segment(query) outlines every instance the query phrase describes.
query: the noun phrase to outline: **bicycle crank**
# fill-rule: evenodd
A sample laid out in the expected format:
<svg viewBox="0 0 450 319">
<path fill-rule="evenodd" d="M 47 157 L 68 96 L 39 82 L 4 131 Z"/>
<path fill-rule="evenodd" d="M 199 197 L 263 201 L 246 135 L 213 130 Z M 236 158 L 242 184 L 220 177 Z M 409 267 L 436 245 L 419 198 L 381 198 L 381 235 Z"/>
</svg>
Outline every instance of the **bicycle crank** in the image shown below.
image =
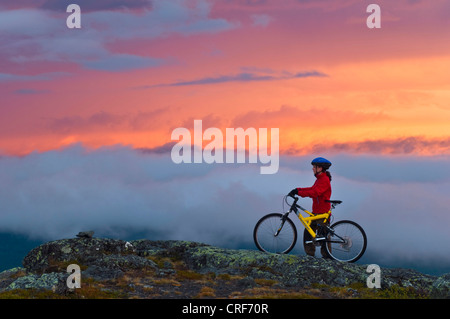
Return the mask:
<svg viewBox="0 0 450 319">
<path fill-rule="evenodd" d="M 305 244 L 313 244 L 318 247 L 322 245 L 322 241 L 326 239 L 325 237 L 316 237 L 309 241 L 305 241 Z"/>
</svg>

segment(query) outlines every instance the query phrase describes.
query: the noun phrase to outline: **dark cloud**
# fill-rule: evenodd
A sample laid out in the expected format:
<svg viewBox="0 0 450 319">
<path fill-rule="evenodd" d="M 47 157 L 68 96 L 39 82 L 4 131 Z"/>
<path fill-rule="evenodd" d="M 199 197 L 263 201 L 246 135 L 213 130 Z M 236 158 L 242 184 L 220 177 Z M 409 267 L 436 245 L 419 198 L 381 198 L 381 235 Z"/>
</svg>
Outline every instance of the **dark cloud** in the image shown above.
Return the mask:
<svg viewBox="0 0 450 319">
<path fill-rule="evenodd" d="M 312 148 L 312 152 L 321 152 L 326 151 L 332 153 L 349 153 L 347 152 L 363 154 L 419 154 L 423 153 L 428 154 L 446 154 L 450 153 L 450 138 L 429 138 L 414 136 L 402 138 L 392 139 L 368 140 L 359 142 L 355 142 L 326 144 L 317 144 Z"/>
<path fill-rule="evenodd" d="M 21 95 L 32 95 L 47 94 L 51 92 L 52 91 L 46 90 L 29 89 L 23 88 L 25 89 L 19 89 L 13 92 L 16 94 Z"/>
<path fill-rule="evenodd" d="M 58 72 L 53 72 L 51 73 L 43 73 L 35 75 L 24 75 L 4 73 L 0 73 L 0 82 L 16 82 L 39 81 L 50 81 L 68 75 L 68 73 Z M 23 89 L 15 91 L 16 94 L 31 94 L 31 92 L 40 92 L 44 93 L 43 91 L 39 91 L 30 89 Z"/>
<path fill-rule="evenodd" d="M 162 65 L 164 62 L 164 60 L 160 59 L 139 56 L 127 54 L 112 54 L 106 57 L 93 61 L 88 61 L 84 62 L 84 66 L 89 69 L 101 70 L 106 71 L 124 71 L 134 69 L 138 69 L 154 67 Z"/>
<path fill-rule="evenodd" d="M 126 118 L 107 112 L 102 111 L 92 115 L 88 117 L 74 116 L 68 116 L 60 118 L 48 119 L 48 126 L 51 131 L 56 133 L 67 134 L 72 133 L 78 131 L 91 131 L 97 129 L 112 129 L 116 128 L 125 122 Z"/>
<path fill-rule="evenodd" d="M 160 84 L 148 86 L 143 86 L 139 88 L 149 88 L 167 86 L 174 86 L 172 87 L 181 86 L 199 85 L 212 84 L 216 84 L 232 82 L 252 82 L 265 81 L 286 80 L 298 78 L 317 77 L 327 77 L 328 75 L 324 73 L 317 71 L 305 71 L 292 74 L 285 72 L 279 75 L 271 74 L 265 74 L 246 72 L 236 74 L 228 75 L 222 75 L 214 77 L 206 77 L 198 79 L 186 81 L 182 81 L 165 84 Z"/>
<path fill-rule="evenodd" d="M 167 114 L 173 111 L 171 108 L 160 108 L 151 111 L 121 114 L 104 111 L 97 112 L 88 116 L 81 116 L 77 115 L 54 118 L 46 118 L 46 126 L 51 132 L 61 134 L 70 134 L 76 132 L 107 131 L 118 129 L 137 131 L 143 130 L 148 131 L 155 129 L 159 129 L 166 126 L 170 126 L 167 120 L 164 119 Z"/>
<path fill-rule="evenodd" d="M 75 3 L 80 6 L 83 12 L 100 11 L 116 10 L 129 9 L 143 9 L 141 8 L 151 9 L 152 5 L 152 2 L 148 0 L 104 0 L 100 1 L 84 0 L 44 0 L 40 6 L 40 8 L 48 10 L 59 11 L 65 12 L 68 5 Z"/>
<path fill-rule="evenodd" d="M 114 72 L 127 70 L 157 67 L 167 62 L 162 59 L 126 52 L 126 48 L 120 53 L 111 51 L 110 43 L 133 39 L 154 39 L 179 34 L 187 36 L 195 34 L 214 33 L 235 28 L 236 24 L 231 23 L 224 19 L 210 17 L 211 11 L 211 5 L 205 1 L 199 0 L 194 2 L 188 1 L 159 1 L 153 5 L 151 10 L 138 11 L 134 10 L 115 10 L 123 7 L 132 8 L 142 7 L 150 3 L 146 1 L 81 1 L 77 2 L 82 9 L 81 29 L 73 31 L 67 28 L 62 17 L 68 16 L 65 10 L 59 14 L 52 12 L 61 6 L 65 7 L 66 1 L 51 1 L 41 2 L 41 7 L 35 8 L 22 7 L 15 9 L 0 11 L 0 19 L 2 59 L 10 62 L 12 66 L 38 62 L 71 63 L 89 69 Z M 10 72 L 0 74 L 0 81 L 11 81 L 23 79 L 15 74 L 13 68 Z"/>
<path fill-rule="evenodd" d="M 178 143 L 174 142 L 168 142 L 168 143 L 152 148 L 138 148 L 137 151 L 141 152 L 144 154 L 170 154 L 171 151 L 174 145 Z"/>
</svg>

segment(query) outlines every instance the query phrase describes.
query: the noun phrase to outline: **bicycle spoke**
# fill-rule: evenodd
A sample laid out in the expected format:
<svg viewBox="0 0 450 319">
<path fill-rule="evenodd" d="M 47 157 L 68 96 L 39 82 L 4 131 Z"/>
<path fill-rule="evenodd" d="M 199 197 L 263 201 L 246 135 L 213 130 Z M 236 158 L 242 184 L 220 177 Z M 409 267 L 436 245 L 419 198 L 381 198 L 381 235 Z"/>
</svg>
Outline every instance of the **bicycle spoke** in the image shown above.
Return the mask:
<svg viewBox="0 0 450 319">
<path fill-rule="evenodd" d="M 350 221 L 342 221 L 332 225 L 333 231 L 329 236 L 329 240 L 327 242 L 326 247 L 329 254 L 333 259 L 341 261 L 354 262 L 360 258 L 366 249 L 367 241 L 365 234 L 361 227 L 355 223 Z"/>
<path fill-rule="evenodd" d="M 254 236 L 255 243 L 260 250 L 273 253 L 288 253 L 292 249 L 295 244 L 297 235 L 295 227 L 291 220 L 287 218 L 283 225 L 282 220 L 282 214 L 269 214 L 260 220 L 255 227 Z M 282 224 L 282 228 L 276 236 L 276 234 Z"/>
</svg>

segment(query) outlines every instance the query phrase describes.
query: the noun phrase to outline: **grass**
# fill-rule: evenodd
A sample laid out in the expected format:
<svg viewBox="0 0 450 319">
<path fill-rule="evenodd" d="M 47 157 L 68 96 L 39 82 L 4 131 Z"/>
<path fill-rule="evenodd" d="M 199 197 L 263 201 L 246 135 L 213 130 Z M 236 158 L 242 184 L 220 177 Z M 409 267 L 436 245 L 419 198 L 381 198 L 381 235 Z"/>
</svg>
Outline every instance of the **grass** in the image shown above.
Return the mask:
<svg viewBox="0 0 450 319">
<path fill-rule="evenodd" d="M 196 297 L 197 298 L 201 298 L 210 297 L 208 298 L 216 297 L 215 291 L 216 290 L 211 287 L 205 286 L 201 288 L 200 291 Z"/>
</svg>

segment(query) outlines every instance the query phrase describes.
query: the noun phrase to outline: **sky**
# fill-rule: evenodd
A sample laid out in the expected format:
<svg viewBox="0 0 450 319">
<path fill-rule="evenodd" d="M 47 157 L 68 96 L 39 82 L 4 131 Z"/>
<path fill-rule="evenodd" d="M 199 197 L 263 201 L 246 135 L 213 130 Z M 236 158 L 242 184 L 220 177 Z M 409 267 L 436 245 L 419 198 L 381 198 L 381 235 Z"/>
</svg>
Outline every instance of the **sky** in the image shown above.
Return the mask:
<svg viewBox="0 0 450 319">
<path fill-rule="evenodd" d="M 322 156 L 332 160 L 333 198 L 345 201 L 336 211 L 336 219 L 351 219 L 361 224 L 368 234 L 367 262 L 415 267 L 439 264 L 440 271 L 450 272 L 449 242 L 450 138 L 450 40 L 449 0 L 401 0 L 397 1 L 325 0 L 174 0 L 156 1 L 140 0 L 70 1 L 40 0 L 0 1 L 0 231 L 17 233 L 46 240 L 73 236 L 80 230 L 93 229 L 106 236 L 125 236 L 138 231 L 154 238 L 195 240 L 230 247 L 252 247 L 252 227 L 262 215 L 282 209 L 282 197 L 294 187 L 307 187 L 314 183 L 310 163 L 312 158 Z M 204 128 L 279 128 L 279 169 L 275 174 L 261 175 L 258 164 L 175 164 L 169 155 L 175 142 L 170 135 L 178 127 L 193 131 L 194 120 L 202 120 Z M 368 29 L 366 8 L 373 2 L 381 8 L 381 28 Z M 68 28 L 66 21 L 70 14 L 65 10 L 73 2 L 81 7 L 81 28 Z"/>
</svg>

